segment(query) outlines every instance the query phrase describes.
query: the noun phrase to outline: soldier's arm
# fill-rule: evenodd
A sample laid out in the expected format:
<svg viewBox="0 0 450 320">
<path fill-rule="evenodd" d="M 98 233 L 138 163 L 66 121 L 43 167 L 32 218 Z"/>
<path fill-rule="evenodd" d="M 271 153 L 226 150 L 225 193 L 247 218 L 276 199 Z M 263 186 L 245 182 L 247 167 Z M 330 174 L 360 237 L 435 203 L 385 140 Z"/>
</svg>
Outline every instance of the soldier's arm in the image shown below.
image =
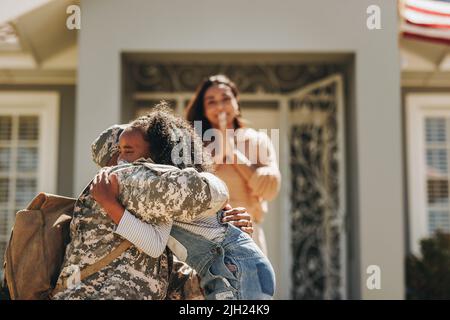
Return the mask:
<svg viewBox="0 0 450 320">
<path fill-rule="evenodd" d="M 223 181 L 211 174 L 207 173 L 199 173 L 195 169 L 191 168 L 181 170 L 176 168 L 159 172 L 158 173 L 158 166 L 152 170 L 142 167 L 132 174 L 123 174 L 116 172 L 119 182 L 120 194 L 119 199 L 128 210 L 146 222 L 157 223 L 164 222 L 168 222 L 173 220 L 190 221 L 201 215 L 209 215 L 214 214 L 223 207 L 228 200 L 228 191 L 226 186 Z"/>
<path fill-rule="evenodd" d="M 123 205 L 117 200 L 119 193 L 119 186 L 116 176 L 112 175 L 108 183 L 107 171 L 104 171 L 95 177 L 91 191 L 94 197 L 100 205 L 118 226 L 115 232 L 131 242 L 143 251 L 153 257 L 159 256 L 163 251 L 169 237 L 171 223 L 161 223 L 158 225 L 153 225 L 142 221 L 126 211 Z M 224 222 L 229 222 L 240 228 L 251 235 L 253 231 L 251 218 L 244 208 L 236 208 L 232 209 L 228 204 L 222 209 L 226 210 L 225 215 Z M 216 178 L 209 174 L 200 174 L 213 182 Z M 219 200 L 221 196 L 216 196 Z"/>
</svg>

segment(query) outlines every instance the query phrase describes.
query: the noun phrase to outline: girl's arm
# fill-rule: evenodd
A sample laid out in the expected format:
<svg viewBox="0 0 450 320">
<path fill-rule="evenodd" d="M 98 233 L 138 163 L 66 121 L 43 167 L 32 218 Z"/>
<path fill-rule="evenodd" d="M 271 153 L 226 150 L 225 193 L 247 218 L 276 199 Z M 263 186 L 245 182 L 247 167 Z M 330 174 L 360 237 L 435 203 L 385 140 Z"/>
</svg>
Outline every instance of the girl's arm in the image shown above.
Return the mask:
<svg viewBox="0 0 450 320">
<path fill-rule="evenodd" d="M 172 222 L 155 225 L 146 223 L 138 219 L 126 210 L 124 212 L 115 232 L 132 243 L 141 250 L 150 256 L 156 258 L 160 256 L 164 252 L 170 233 Z"/>
<path fill-rule="evenodd" d="M 117 177 L 112 174 L 109 180 L 107 170 L 102 170 L 94 179 L 89 190 L 96 201 L 118 226 L 115 232 L 132 243 L 138 248 L 150 256 L 155 258 L 160 256 L 164 252 L 170 233 L 172 222 L 161 223 L 157 225 L 143 222 L 127 211 L 117 199 L 119 195 L 119 187 Z"/>
<path fill-rule="evenodd" d="M 148 223 L 142 221 L 126 210 L 124 206 L 118 201 L 119 193 L 119 186 L 117 178 L 114 174 L 108 176 L 107 170 L 102 170 L 94 179 L 91 185 L 90 191 L 93 197 L 118 226 L 115 232 L 128 240 L 145 253 L 153 257 L 157 257 L 162 254 L 166 246 L 170 233 L 172 222 L 160 223 L 156 225 Z M 222 208 L 226 210 L 224 215 L 223 222 L 229 222 L 240 228 L 245 232 L 252 236 L 253 228 L 251 218 L 245 208 L 232 208 L 228 205 Z M 216 210 L 217 211 L 223 207 Z"/>
<path fill-rule="evenodd" d="M 117 178 L 115 175 L 110 175 L 108 179 L 108 173 L 105 171 L 101 171 L 94 179 L 90 190 L 92 195 L 96 201 L 106 212 L 116 224 L 120 224 L 125 213 L 125 207 L 118 201 L 119 189 Z M 253 233 L 253 229 L 251 217 L 245 208 L 241 207 L 237 208 L 233 208 L 228 204 L 219 209 L 225 210 L 224 215 L 223 222 L 229 222 L 251 235 Z M 137 225 L 146 226 L 149 224 L 143 222 L 128 212 L 127 224 L 137 223 L 135 228 L 140 228 Z M 131 237 L 126 236 L 125 232 L 121 233 L 127 239 Z M 125 228 L 123 230 L 133 229 L 131 228 Z"/>
<path fill-rule="evenodd" d="M 140 220 L 130 213 L 125 209 L 122 217 L 115 232 L 132 243 L 141 250 L 152 257 L 159 257 L 164 251 L 168 241 L 172 224 L 172 223 L 156 225 L 146 223 Z M 229 222 L 238 227 L 251 236 L 253 232 L 252 222 L 249 214 L 247 213 L 245 208 L 235 208 L 225 211 L 223 222 Z"/>
</svg>

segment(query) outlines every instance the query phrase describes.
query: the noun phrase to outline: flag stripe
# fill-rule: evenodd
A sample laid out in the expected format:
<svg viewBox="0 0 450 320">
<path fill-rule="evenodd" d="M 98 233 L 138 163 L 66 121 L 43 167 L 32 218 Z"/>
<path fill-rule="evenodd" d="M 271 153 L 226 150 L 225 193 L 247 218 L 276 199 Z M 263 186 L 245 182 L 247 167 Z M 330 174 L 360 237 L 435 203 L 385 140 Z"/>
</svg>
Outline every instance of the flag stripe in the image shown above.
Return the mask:
<svg viewBox="0 0 450 320">
<path fill-rule="evenodd" d="M 401 3 L 401 8 L 400 13 L 402 17 L 402 23 L 400 29 L 403 36 L 407 38 L 422 40 L 450 45 L 450 3 L 446 2 L 431 0 L 403 0 Z"/>
<path fill-rule="evenodd" d="M 444 24 L 450 25 L 450 15 L 447 16 L 430 14 L 416 11 L 414 10 L 409 9 L 405 9 L 403 13 L 404 18 L 405 18 L 412 21 L 416 23 L 429 24 L 441 24 L 446 25 Z"/>
<path fill-rule="evenodd" d="M 423 0 L 404 0 L 405 5 L 414 6 L 412 7 L 420 8 L 434 12 L 437 12 L 443 14 L 450 14 L 450 4 L 446 2 L 437 1 Z"/>
<path fill-rule="evenodd" d="M 421 36 L 436 38 L 441 38 L 445 39 L 450 40 L 450 33 L 447 29 L 426 28 L 410 24 L 405 23 L 402 27 L 402 31 L 413 34 L 417 34 Z"/>
<path fill-rule="evenodd" d="M 409 5 L 404 6 L 408 9 L 418 12 L 428 14 L 435 15 L 439 16 L 450 17 L 450 13 L 440 12 L 435 11 L 428 9 L 420 7 Z"/>
<path fill-rule="evenodd" d="M 407 32 L 403 32 L 403 35 L 405 38 L 414 39 L 426 41 L 434 43 L 444 44 L 446 45 L 450 45 L 450 39 L 446 39 L 438 38 L 434 37 L 422 36 L 421 35 Z"/>
<path fill-rule="evenodd" d="M 426 24 L 416 23 L 412 21 L 408 20 L 406 20 L 406 23 L 413 25 L 422 27 L 427 28 L 445 29 L 450 29 L 450 25 L 432 24 Z"/>
</svg>

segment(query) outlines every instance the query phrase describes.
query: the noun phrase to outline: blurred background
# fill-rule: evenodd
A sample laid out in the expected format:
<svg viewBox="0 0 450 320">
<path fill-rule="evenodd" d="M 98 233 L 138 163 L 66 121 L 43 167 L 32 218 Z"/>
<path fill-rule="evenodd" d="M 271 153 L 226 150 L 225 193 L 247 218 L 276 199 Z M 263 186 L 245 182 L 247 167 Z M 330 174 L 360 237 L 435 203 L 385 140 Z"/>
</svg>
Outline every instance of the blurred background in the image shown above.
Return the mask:
<svg viewBox="0 0 450 320">
<path fill-rule="evenodd" d="M 450 128 L 450 2 L 440 0 L 367 1 L 312 0 L 257 1 L 105 0 L 0 0 L 0 253 L 4 252 L 14 221 L 15 212 L 24 207 L 40 191 L 76 197 L 96 171 L 90 157 L 90 144 L 100 131 L 114 123 L 124 123 L 144 113 L 161 99 L 168 100 L 176 114 L 184 115 L 184 109 L 199 83 L 209 75 L 223 73 L 235 81 L 241 92 L 240 103 L 244 116 L 254 128 L 279 129 L 278 153 L 282 184 L 278 197 L 272 201 L 264 222 L 269 257 L 277 274 L 277 299 L 404 299 L 449 298 L 450 286 L 449 233 L 450 229 L 449 176 Z M 379 267 L 380 274 L 371 272 L 371 266 Z"/>
</svg>

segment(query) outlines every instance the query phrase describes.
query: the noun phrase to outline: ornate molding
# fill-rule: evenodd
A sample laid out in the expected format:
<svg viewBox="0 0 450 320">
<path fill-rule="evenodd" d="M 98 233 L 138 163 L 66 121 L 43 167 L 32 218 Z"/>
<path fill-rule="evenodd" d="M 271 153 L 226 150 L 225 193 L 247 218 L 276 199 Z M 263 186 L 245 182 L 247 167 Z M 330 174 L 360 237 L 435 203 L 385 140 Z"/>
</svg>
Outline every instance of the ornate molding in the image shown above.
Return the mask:
<svg viewBox="0 0 450 320">
<path fill-rule="evenodd" d="M 244 93 L 254 93 L 258 92 L 271 93 L 289 93 L 310 83 L 342 70 L 342 65 L 336 64 L 272 64 L 268 63 L 250 64 L 240 64 L 236 63 L 232 64 L 222 64 L 218 63 L 214 64 L 192 63 L 173 63 L 175 64 L 156 62 L 152 63 L 148 62 L 132 62 L 127 65 L 138 92 L 193 92 L 202 81 L 210 75 L 222 73 L 230 77 L 237 85 L 240 91 Z"/>
</svg>

